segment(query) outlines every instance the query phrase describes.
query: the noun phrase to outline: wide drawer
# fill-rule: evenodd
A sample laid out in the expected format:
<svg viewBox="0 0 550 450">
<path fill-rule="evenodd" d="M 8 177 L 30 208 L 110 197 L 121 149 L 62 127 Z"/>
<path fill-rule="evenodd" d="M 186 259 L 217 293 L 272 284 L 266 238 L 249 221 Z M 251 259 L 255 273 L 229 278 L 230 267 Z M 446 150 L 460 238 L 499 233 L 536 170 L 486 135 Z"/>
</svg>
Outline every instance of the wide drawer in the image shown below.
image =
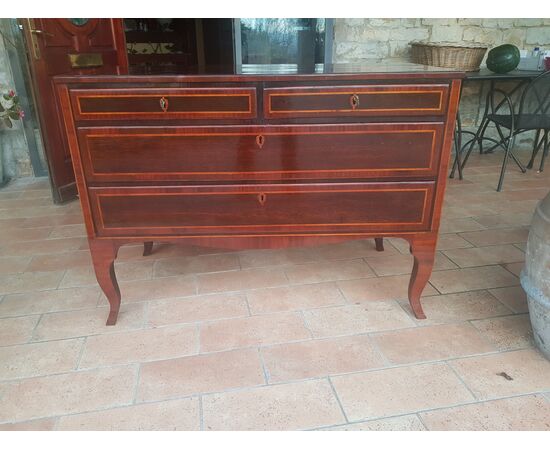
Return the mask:
<svg viewBox="0 0 550 450">
<path fill-rule="evenodd" d="M 156 119 L 160 118 L 171 119 L 201 119 L 256 118 L 256 89 L 252 88 L 148 88 L 116 89 L 72 89 L 70 93 L 75 120 L 99 120 Z"/>
<path fill-rule="evenodd" d="M 434 190 L 434 182 L 417 182 L 413 183 L 339 183 L 232 185 L 210 186 L 89 188 L 94 223 L 98 236 L 155 236 L 172 235 L 195 236 L 300 234 L 345 234 L 354 233 L 429 230 Z"/>
<path fill-rule="evenodd" d="M 417 123 L 321 125 L 225 127 L 142 127 L 79 128 L 78 135 L 83 167 L 89 182 L 154 180 L 161 181 L 186 180 L 247 180 L 314 179 L 388 177 L 431 177 L 436 176 L 442 142 L 444 123 Z"/>
<path fill-rule="evenodd" d="M 268 88 L 264 90 L 264 117 L 269 118 L 296 117 L 347 116 L 415 116 L 442 115 L 446 112 L 449 88 L 448 84 L 411 84 L 409 85 L 362 85 L 314 87 L 279 88 Z"/>
</svg>

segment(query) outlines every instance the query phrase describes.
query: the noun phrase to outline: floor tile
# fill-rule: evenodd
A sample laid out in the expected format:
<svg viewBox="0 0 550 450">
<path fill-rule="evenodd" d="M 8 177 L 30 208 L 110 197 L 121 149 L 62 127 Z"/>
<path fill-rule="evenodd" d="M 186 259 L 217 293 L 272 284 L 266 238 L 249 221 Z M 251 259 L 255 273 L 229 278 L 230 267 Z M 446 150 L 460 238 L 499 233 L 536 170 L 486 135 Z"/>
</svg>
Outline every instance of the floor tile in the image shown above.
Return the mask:
<svg viewBox="0 0 550 450">
<path fill-rule="evenodd" d="M 137 372 L 135 367 L 125 366 L 91 371 L 75 372 L 65 374 L 34 378 L 0 384 L 0 395 L 2 399 L 2 408 L 0 408 L 0 422 L 11 422 L 22 421 L 37 418 L 82 412 L 129 404 L 132 400 L 134 394 Z"/>
<path fill-rule="evenodd" d="M 296 284 L 319 283 L 319 282 L 345 280 L 374 277 L 375 275 L 371 268 L 361 259 L 340 261 L 336 264 L 332 261 L 324 261 L 284 267 L 285 273 L 290 283 Z"/>
<path fill-rule="evenodd" d="M 39 255 L 33 256 L 26 270 L 27 271 L 55 271 L 72 269 L 79 266 L 91 266 L 91 256 L 89 250 L 80 250 L 71 252 L 57 253 L 45 255 Z"/>
<path fill-rule="evenodd" d="M 506 245 L 496 245 L 492 246 L 450 250 L 443 253 L 461 268 L 468 267 L 492 265 L 524 261 L 526 255 L 514 245 L 508 244 Z"/>
<path fill-rule="evenodd" d="M 527 226 L 531 223 L 532 217 L 532 213 L 502 213 L 504 214 L 478 216 L 473 218 L 476 222 L 487 228 L 493 229 L 504 228 L 512 228 L 516 227 Z M 476 231 L 474 230 L 463 230 L 466 231 Z"/>
<path fill-rule="evenodd" d="M 497 229 L 461 233 L 460 236 L 476 246 L 485 246 L 503 244 L 508 244 L 521 243 L 526 241 L 528 236 L 528 227 L 519 227 L 521 228 Z"/>
<path fill-rule="evenodd" d="M 464 248 L 472 247 L 471 243 L 466 240 L 457 234 L 452 233 L 450 234 L 441 234 L 438 238 L 436 250 L 441 251 L 453 249 Z"/>
<path fill-rule="evenodd" d="M 521 286 L 515 286 L 513 287 L 500 288 L 494 289 L 490 289 L 489 292 L 514 312 L 519 313 L 528 312 L 527 298 L 525 292 Z"/>
<path fill-rule="evenodd" d="M 0 248 L 0 256 L 21 256 L 46 255 L 54 253 L 77 251 L 87 241 L 83 238 L 65 238 L 61 239 L 52 239 L 35 241 L 21 242 L 17 242 L 4 245 Z"/>
<path fill-rule="evenodd" d="M 386 256 L 376 256 L 365 258 L 368 264 L 378 276 L 386 276 L 406 274 L 411 274 L 414 259 L 412 255 L 398 254 L 400 255 Z M 433 270 L 447 270 L 457 268 L 457 266 L 448 258 L 440 252 L 437 252 L 435 258 Z"/>
<path fill-rule="evenodd" d="M 47 418 L 45 419 L 37 419 L 29 421 L 20 422 L 8 424 L 0 424 L 0 431 L 53 431 L 55 427 L 56 422 L 56 418 Z"/>
<path fill-rule="evenodd" d="M 0 305 L 0 317 L 16 316 L 45 313 L 69 310 L 92 308 L 96 306 L 100 295 L 99 287 L 86 287 L 84 288 L 75 288 L 51 290 L 20 294 L 14 294 L 6 295 Z"/>
<path fill-rule="evenodd" d="M 496 265 L 492 266 L 486 266 L 451 270 L 445 271 L 433 272 L 430 278 L 430 282 L 437 290 L 443 294 L 485 289 L 513 286 L 519 285 L 519 279 L 500 266 Z"/>
<path fill-rule="evenodd" d="M 315 380 L 298 383 L 271 386 L 206 396 L 203 399 L 204 429 L 209 430 L 298 430 L 330 425 L 343 422 L 344 418 L 329 384 L 326 380 Z"/>
<path fill-rule="evenodd" d="M 550 390 L 550 363 L 537 350 L 527 349 L 498 354 L 481 356 L 452 361 L 450 363 L 457 373 L 480 401 L 498 397 Z"/>
<path fill-rule="evenodd" d="M 83 339 L 72 339 L 57 341 L 0 347 L 0 381 L 37 376 L 49 375 L 59 373 L 68 372 L 76 369 L 80 355 L 83 343 Z"/>
<path fill-rule="evenodd" d="M 398 305 L 396 302 L 389 301 L 387 302 L 367 302 L 355 305 L 322 308 L 304 311 L 304 316 L 308 327 L 316 338 L 324 337 L 339 336 L 411 327 L 415 324 Z"/>
<path fill-rule="evenodd" d="M 200 334 L 201 352 L 208 352 L 262 345 L 267 345 L 309 339 L 311 336 L 309 331 L 305 326 L 302 316 L 298 313 L 284 312 L 250 317 L 230 319 L 204 323 L 200 327 Z"/>
<path fill-rule="evenodd" d="M 246 349 L 227 352 L 222 352 L 147 363 L 142 364 L 140 372 L 137 400 L 143 402 L 187 396 L 200 393 L 215 392 L 243 387 L 261 385 L 265 384 L 264 376 L 257 349 Z"/>
<path fill-rule="evenodd" d="M 376 371 L 332 377 L 332 382 L 346 414 L 349 420 L 358 420 L 410 413 L 425 409 L 430 409 L 456 405 L 474 400 L 472 396 L 449 367 L 442 363 L 421 365 L 387 369 Z"/>
<path fill-rule="evenodd" d="M 0 295 L 16 293 L 21 293 L 45 290 L 54 289 L 58 287 L 64 275 L 65 271 L 55 271 L 53 272 L 32 272 L 0 276 Z"/>
<path fill-rule="evenodd" d="M 394 364 L 406 364 L 425 361 L 446 359 L 475 354 L 480 354 L 495 351 L 496 347 L 492 345 L 469 323 L 429 326 L 381 333 L 372 337 L 377 346 L 389 361 Z"/>
<path fill-rule="evenodd" d="M 139 328 L 143 327 L 144 315 L 144 307 L 140 304 L 132 304 L 128 305 L 122 305 L 117 322 L 115 327 L 109 327 L 105 325 L 110 310 L 106 307 L 60 312 L 45 314 L 41 319 L 33 334 L 33 341 L 39 341 L 59 339 L 122 331 Z"/>
<path fill-rule="evenodd" d="M 337 260 L 363 258 L 364 257 L 372 256 L 379 253 L 376 249 L 374 239 L 370 239 L 346 241 L 341 243 L 316 246 L 316 251 L 320 258 L 327 260 Z M 396 250 L 391 243 L 390 240 L 384 239 L 385 247 L 384 254 L 387 255 L 397 254 Z"/>
<path fill-rule="evenodd" d="M 168 359 L 192 355 L 198 353 L 198 332 L 195 326 L 191 325 L 183 326 L 174 326 L 116 333 L 111 333 L 103 335 L 89 336 L 86 340 L 85 348 L 78 368 L 88 368 L 157 360 Z"/>
<path fill-rule="evenodd" d="M 469 217 L 460 218 L 454 219 L 447 219 L 443 217 L 440 224 L 440 233 L 454 233 L 472 231 L 477 231 L 485 229 L 485 226 L 481 223 Z"/>
<path fill-rule="evenodd" d="M 346 301 L 335 283 L 329 282 L 327 283 L 322 283 L 303 285 L 296 285 L 288 287 L 280 287 L 260 289 L 248 291 L 246 294 L 251 314 L 261 314 L 297 310 L 302 310 L 312 308 L 344 304 Z"/>
<path fill-rule="evenodd" d="M 153 326 L 159 326 L 171 324 L 195 322 L 249 316 L 245 294 L 212 294 L 207 295 L 152 301 L 149 306 L 148 319 L 149 324 Z"/>
<path fill-rule="evenodd" d="M 331 339 L 313 340 L 302 342 L 278 345 L 262 348 L 261 352 L 270 383 L 317 377 L 322 377 L 333 374 L 346 373 L 383 367 L 386 363 L 372 344 L 368 336 L 361 335 Z"/>
<path fill-rule="evenodd" d="M 145 260 L 143 261 L 121 262 L 115 262 L 115 271 L 118 281 L 142 280 L 152 278 L 153 260 Z M 97 280 L 93 266 L 81 266 L 67 270 L 67 271 L 60 285 L 61 288 L 97 285 Z"/>
<path fill-rule="evenodd" d="M 420 413 L 423 423 L 431 430 L 445 431 L 449 430 L 460 431 L 550 431 L 550 403 L 545 401 L 542 397 L 535 395 L 511 398 L 449 408 L 428 412 Z"/>
<path fill-rule="evenodd" d="M 288 281 L 282 269 L 278 268 L 262 268 L 258 269 L 247 269 L 239 271 L 197 275 L 199 294 L 222 292 L 220 291 L 237 291 L 262 288 L 279 286 L 288 284 Z"/>
<path fill-rule="evenodd" d="M 6 318 L 0 319 L 0 346 L 5 346 L 17 344 L 22 344 L 28 342 L 31 338 L 34 330 L 41 316 L 35 315 L 33 316 L 29 316 L 10 318 Z"/>
<path fill-rule="evenodd" d="M 339 426 L 328 428 L 327 431 L 424 431 L 425 428 L 419 418 L 415 415 L 404 415 L 404 416 L 375 420 Z"/>
<path fill-rule="evenodd" d="M 0 257 L 0 276 L 20 273 L 25 271 L 26 267 L 30 264 L 31 257 L 27 256 L 17 257 L 19 256 L 12 256 L 10 257 Z"/>
<path fill-rule="evenodd" d="M 385 277 L 355 280 L 341 281 L 337 283 L 345 297 L 351 302 L 376 301 L 382 301 L 404 299 L 408 299 L 408 288 L 410 275 L 398 275 Z M 439 294 L 428 283 L 423 292 L 424 296 L 434 295 Z M 447 271 L 440 273 L 447 273 Z"/>
<path fill-rule="evenodd" d="M 408 301 L 402 300 L 400 302 L 402 306 L 419 326 L 423 326 L 446 323 L 463 322 L 469 320 L 487 318 L 511 314 L 511 310 L 497 300 L 485 290 L 474 291 L 425 297 L 421 299 L 423 309 L 427 317 L 426 319 L 419 320 L 415 318 L 410 308 Z"/>
<path fill-rule="evenodd" d="M 292 247 L 284 249 L 254 250 L 239 252 L 238 255 L 242 269 L 284 265 L 300 264 L 318 260 L 321 256 L 316 253 L 317 247 Z"/>
<path fill-rule="evenodd" d="M 519 278 L 522 271 L 526 263 L 522 262 L 518 262 L 516 263 L 509 263 L 503 264 L 503 267 L 510 272 L 515 275 Z"/>
<path fill-rule="evenodd" d="M 84 224 L 77 223 L 79 224 L 59 225 L 55 226 L 51 232 L 49 236 L 50 239 L 72 237 L 86 237 L 86 230 Z"/>
<path fill-rule="evenodd" d="M 520 315 L 494 318 L 476 321 L 471 322 L 490 342 L 494 343 L 499 350 L 510 350 L 530 347 L 534 346 L 533 334 L 528 313 Z"/>
<path fill-rule="evenodd" d="M 219 255 L 205 255 L 186 257 L 169 258 L 157 260 L 154 267 L 154 277 L 164 277 L 169 276 L 228 271 L 240 269 L 239 260 L 237 254 L 223 254 Z"/>
<path fill-rule="evenodd" d="M 199 401 L 197 397 L 184 399 L 142 404 L 100 411 L 60 417 L 56 430 L 89 431 L 191 431 L 200 429 L 200 422 Z"/>
<path fill-rule="evenodd" d="M 119 282 L 123 302 L 136 302 L 179 297 L 192 296 L 197 294 L 196 280 L 194 276 L 177 276 L 173 277 L 161 278 L 143 280 L 123 281 Z"/>
</svg>

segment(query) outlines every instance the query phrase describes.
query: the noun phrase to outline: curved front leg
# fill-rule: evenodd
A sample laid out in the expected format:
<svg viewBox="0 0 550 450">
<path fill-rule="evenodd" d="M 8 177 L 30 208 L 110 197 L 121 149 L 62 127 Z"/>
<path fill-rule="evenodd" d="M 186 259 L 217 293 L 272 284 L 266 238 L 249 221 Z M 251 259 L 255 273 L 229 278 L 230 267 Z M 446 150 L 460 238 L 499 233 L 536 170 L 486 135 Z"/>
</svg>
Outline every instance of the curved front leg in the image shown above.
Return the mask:
<svg viewBox="0 0 550 450">
<path fill-rule="evenodd" d="M 434 262 L 437 239 L 437 235 L 435 234 L 427 234 L 417 235 L 409 239 L 411 246 L 411 252 L 414 258 L 414 263 L 408 290 L 409 302 L 414 314 L 417 319 L 425 319 L 426 317 L 423 311 L 420 300 L 421 295 L 429 279 L 432 272 Z"/>
<path fill-rule="evenodd" d="M 152 253 L 153 247 L 153 242 L 151 241 L 146 241 L 148 242 L 144 242 L 144 245 L 143 256 L 148 256 Z"/>
<path fill-rule="evenodd" d="M 120 307 L 121 295 L 114 269 L 114 264 L 118 251 L 118 246 L 111 241 L 103 240 L 90 239 L 89 244 L 96 277 L 99 284 L 110 304 L 110 312 L 107 320 L 106 325 L 115 325 L 116 323 Z"/>
</svg>

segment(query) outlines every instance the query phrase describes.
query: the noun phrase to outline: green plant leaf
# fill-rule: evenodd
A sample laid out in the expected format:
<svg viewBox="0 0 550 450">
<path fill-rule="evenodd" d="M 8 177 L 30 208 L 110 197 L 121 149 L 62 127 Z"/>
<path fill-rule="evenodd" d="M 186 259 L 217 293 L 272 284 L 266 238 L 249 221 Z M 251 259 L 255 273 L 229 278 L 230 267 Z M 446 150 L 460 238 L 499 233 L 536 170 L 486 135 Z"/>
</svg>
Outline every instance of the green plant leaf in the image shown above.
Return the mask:
<svg viewBox="0 0 550 450">
<path fill-rule="evenodd" d="M 7 94 L 3 94 L 3 98 L 6 100 L 11 100 L 11 97 Z"/>
<path fill-rule="evenodd" d="M 5 110 L 5 109 L 0 103 L 0 112 L 4 112 Z"/>
<path fill-rule="evenodd" d="M 4 123 L 8 128 L 12 128 L 13 126 L 11 121 L 9 117 L 5 117 L 4 119 Z"/>
<path fill-rule="evenodd" d="M 18 113 L 14 111 L 10 111 L 9 110 L 8 115 L 11 120 L 19 120 L 20 118 Z"/>
<path fill-rule="evenodd" d="M 19 98 L 17 95 L 13 97 L 12 100 L 15 103 L 13 104 L 18 104 L 19 102 Z"/>
</svg>

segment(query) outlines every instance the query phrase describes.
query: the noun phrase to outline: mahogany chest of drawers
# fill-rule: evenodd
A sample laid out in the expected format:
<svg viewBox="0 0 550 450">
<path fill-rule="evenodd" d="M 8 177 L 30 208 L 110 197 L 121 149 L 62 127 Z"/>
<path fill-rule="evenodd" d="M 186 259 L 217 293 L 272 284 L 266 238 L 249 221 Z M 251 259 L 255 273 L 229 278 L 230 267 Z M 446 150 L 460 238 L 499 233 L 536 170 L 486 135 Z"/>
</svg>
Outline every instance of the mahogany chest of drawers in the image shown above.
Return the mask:
<svg viewBox="0 0 550 450">
<path fill-rule="evenodd" d="M 149 252 L 153 241 L 174 242 L 230 248 L 272 248 L 369 238 L 400 237 L 408 240 L 415 259 L 409 288 L 410 305 L 418 318 L 424 317 L 419 297 L 431 274 L 462 74 L 453 72 L 425 71 L 402 73 L 347 70 L 343 73 L 301 74 L 150 76 L 84 76 L 55 78 L 61 119 L 65 125 L 97 279 L 110 302 L 109 326 L 116 322 L 121 298 L 113 267 L 118 248 L 126 243 L 144 242 Z"/>
</svg>

